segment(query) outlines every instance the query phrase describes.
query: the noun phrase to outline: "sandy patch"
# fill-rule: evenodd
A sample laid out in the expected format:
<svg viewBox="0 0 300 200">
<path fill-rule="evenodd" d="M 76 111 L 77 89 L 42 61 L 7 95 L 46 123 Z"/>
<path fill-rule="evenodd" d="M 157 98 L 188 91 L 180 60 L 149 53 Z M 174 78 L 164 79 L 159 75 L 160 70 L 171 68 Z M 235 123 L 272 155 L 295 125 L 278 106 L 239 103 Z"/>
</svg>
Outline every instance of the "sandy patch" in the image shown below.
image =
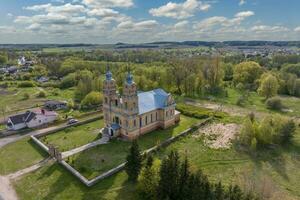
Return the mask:
<svg viewBox="0 0 300 200">
<path fill-rule="evenodd" d="M 240 126 L 236 124 L 211 123 L 203 127 L 202 127 L 194 137 L 198 137 L 204 134 L 205 136 L 204 142 L 211 148 L 218 149 L 222 148 L 223 149 L 231 148 L 229 147 L 232 145 L 232 141 L 235 137 L 240 131 Z"/>
</svg>

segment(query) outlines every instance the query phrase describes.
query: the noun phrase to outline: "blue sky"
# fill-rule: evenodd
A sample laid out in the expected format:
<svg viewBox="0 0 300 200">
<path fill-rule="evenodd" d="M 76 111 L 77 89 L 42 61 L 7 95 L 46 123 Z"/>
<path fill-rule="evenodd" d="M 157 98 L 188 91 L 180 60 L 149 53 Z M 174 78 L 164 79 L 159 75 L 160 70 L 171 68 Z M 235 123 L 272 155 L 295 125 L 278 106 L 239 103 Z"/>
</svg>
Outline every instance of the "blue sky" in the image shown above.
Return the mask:
<svg viewBox="0 0 300 200">
<path fill-rule="evenodd" d="M 300 40 L 300 0 L 294 0 L 25 0 L 0 0 L 0 43 L 105 43 L 128 42 L 133 43 L 159 41 L 175 41 L 194 40 L 213 41 L 236 40 Z"/>
</svg>

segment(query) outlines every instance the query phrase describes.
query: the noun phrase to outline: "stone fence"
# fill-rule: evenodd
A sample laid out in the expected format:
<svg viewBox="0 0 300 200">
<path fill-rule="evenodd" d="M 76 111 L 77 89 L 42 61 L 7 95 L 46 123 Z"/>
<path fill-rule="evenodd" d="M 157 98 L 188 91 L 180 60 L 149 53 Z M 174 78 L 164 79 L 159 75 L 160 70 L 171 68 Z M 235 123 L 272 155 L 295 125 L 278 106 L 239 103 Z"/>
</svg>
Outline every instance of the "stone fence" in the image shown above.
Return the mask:
<svg viewBox="0 0 300 200">
<path fill-rule="evenodd" d="M 93 186 L 94 185 L 101 180 L 102 180 L 117 173 L 125 168 L 126 162 L 123 163 L 114 168 L 113 168 L 91 180 L 87 179 L 83 176 L 75 169 L 66 162 L 62 161 L 63 162 L 60 162 L 64 167 L 74 175 L 84 184 L 89 187 Z M 191 127 L 177 135 L 170 138 L 160 144 L 157 145 L 149 149 L 145 150 L 141 155 L 145 155 L 156 151 L 163 147 L 165 147 L 178 140 L 178 139 L 191 133 L 210 122 L 213 118 L 209 118 Z"/>
</svg>

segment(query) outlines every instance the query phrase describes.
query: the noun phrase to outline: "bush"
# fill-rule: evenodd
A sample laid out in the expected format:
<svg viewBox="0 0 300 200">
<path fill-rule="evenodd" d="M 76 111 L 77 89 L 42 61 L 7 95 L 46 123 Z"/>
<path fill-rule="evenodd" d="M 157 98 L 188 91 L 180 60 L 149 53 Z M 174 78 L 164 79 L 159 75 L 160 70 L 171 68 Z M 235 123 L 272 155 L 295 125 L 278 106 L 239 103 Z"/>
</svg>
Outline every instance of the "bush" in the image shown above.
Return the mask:
<svg viewBox="0 0 300 200">
<path fill-rule="evenodd" d="M 26 100 L 30 98 L 30 95 L 28 93 L 24 93 L 23 96 L 23 100 Z"/>
<path fill-rule="evenodd" d="M 63 89 L 72 87 L 76 85 L 77 84 L 76 75 L 75 73 L 70 73 L 72 74 L 69 74 L 63 78 L 61 82 L 60 87 L 61 88 Z"/>
<path fill-rule="evenodd" d="M 45 98 L 46 97 L 46 93 L 44 91 L 40 91 L 37 96 L 39 98 Z"/>
<path fill-rule="evenodd" d="M 280 98 L 276 97 L 272 97 L 274 98 L 270 98 L 266 101 L 266 105 L 268 109 L 276 110 L 280 110 L 279 111 L 283 109 L 284 107 Z"/>
<path fill-rule="evenodd" d="M 96 92 L 94 91 L 92 92 L 91 92 L 87 95 L 85 97 L 82 101 L 81 104 L 81 106 L 85 108 L 87 107 L 87 108 L 96 106 L 100 106 L 100 105 L 103 101 L 103 96 L 100 92 Z"/>
<path fill-rule="evenodd" d="M 19 89 L 20 88 L 31 87 L 35 87 L 35 83 L 31 81 L 23 81 L 19 83 L 18 84 Z"/>
<path fill-rule="evenodd" d="M 212 110 L 204 108 L 202 108 L 190 105 L 182 104 L 177 104 L 175 108 L 183 114 L 192 117 L 200 119 L 205 119 L 211 116 L 213 116 L 217 118 L 224 118 L 226 115 L 226 113 L 222 112 L 216 112 Z"/>
</svg>

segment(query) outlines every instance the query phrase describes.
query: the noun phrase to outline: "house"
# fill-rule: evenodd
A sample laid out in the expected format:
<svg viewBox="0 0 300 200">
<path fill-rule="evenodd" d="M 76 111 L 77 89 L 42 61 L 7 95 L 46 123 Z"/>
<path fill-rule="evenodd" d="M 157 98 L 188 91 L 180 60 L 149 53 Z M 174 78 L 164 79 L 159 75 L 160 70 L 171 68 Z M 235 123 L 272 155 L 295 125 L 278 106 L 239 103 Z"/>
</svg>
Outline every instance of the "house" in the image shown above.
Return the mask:
<svg viewBox="0 0 300 200">
<path fill-rule="evenodd" d="M 157 89 L 145 92 L 138 92 L 136 85 L 130 72 L 128 72 L 125 83 L 123 87 L 123 94 L 120 96 L 116 89 L 117 87 L 115 81 L 112 77 L 112 73 L 108 70 L 106 74 L 106 78 L 103 85 L 103 91 L 104 99 L 103 108 L 105 127 L 103 130 L 103 134 L 109 135 L 111 137 L 115 137 L 122 136 L 123 138 L 131 140 L 139 136 L 160 128 L 165 129 L 176 124 L 176 123 L 180 121 L 180 112 L 175 110 L 175 101 L 171 94 L 167 93 L 162 89 Z"/>
<path fill-rule="evenodd" d="M 44 76 L 39 77 L 37 78 L 37 82 L 42 83 L 48 82 L 49 80 L 49 78 Z"/>
<path fill-rule="evenodd" d="M 19 58 L 18 61 L 18 65 L 25 65 L 26 61 L 25 57 L 23 56 Z"/>
<path fill-rule="evenodd" d="M 45 102 L 43 107 L 48 110 L 55 110 L 66 109 L 67 107 L 67 102 L 65 101 L 58 101 L 54 100 L 50 100 Z"/>
<path fill-rule="evenodd" d="M 11 66 L 7 68 L 7 72 L 10 74 L 14 74 L 18 72 L 18 67 L 14 66 Z"/>
<path fill-rule="evenodd" d="M 58 115 L 56 112 L 48 111 L 47 111 L 43 109 L 35 109 L 37 110 L 27 111 L 24 113 L 19 114 L 12 116 L 9 117 L 7 123 L 7 129 L 10 130 L 19 130 L 25 128 L 33 128 L 46 124 L 53 122 L 57 119 Z"/>
</svg>

